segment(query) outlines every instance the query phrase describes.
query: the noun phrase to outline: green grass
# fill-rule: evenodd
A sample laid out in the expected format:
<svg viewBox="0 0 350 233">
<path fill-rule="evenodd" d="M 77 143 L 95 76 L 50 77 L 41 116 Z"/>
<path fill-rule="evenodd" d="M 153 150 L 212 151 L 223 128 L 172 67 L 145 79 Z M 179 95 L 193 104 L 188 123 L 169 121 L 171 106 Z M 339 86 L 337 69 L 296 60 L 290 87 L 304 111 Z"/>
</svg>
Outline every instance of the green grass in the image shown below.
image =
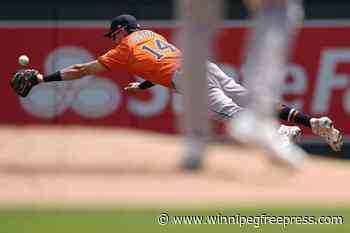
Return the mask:
<svg viewBox="0 0 350 233">
<path fill-rule="evenodd" d="M 350 232 L 350 224 L 347 223 L 350 218 L 350 208 L 328 209 L 301 209 L 297 208 L 283 209 L 251 209 L 236 209 L 214 210 L 197 209 L 189 210 L 152 210 L 122 209 L 0 209 L 0 233 L 111 233 L 115 233 L 120 232 L 125 233 L 132 232 L 139 233 L 171 232 L 175 233 L 194 232 L 216 233 L 227 232 L 264 232 L 273 233 L 277 232 L 318 233 L 334 232 L 341 233 Z M 264 225 L 257 228 L 252 225 L 247 225 L 241 228 L 237 225 L 179 225 L 171 224 L 163 226 L 159 225 L 157 221 L 159 213 L 167 212 L 170 216 L 179 215 L 202 215 L 206 216 L 219 214 L 230 216 L 236 215 L 247 216 L 256 216 L 264 213 L 271 216 L 343 216 L 344 224 L 340 225 L 290 225 L 285 228 L 281 225 Z"/>
</svg>

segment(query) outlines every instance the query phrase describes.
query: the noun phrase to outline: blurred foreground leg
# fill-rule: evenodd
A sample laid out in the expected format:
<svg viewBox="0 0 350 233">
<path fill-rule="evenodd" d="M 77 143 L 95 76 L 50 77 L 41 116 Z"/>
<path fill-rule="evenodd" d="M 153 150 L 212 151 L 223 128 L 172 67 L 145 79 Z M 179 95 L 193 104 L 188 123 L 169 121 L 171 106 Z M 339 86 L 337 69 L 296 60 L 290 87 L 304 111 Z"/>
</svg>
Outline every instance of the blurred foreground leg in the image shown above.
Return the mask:
<svg viewBox="0 0 350 233">
<path fill-rule="evenodd" d="M 281 95 L 280 91 L 286 74 L 289 48 L 293 43 L 296 31 L 296 25 L 299 25 L 303 18 L 303 14 L 301 2 L 297 0 L 246 0 L 247 4 L 251 10 L 254 21 L 254 26 L 248 42 L 248 47 L 246 61 L 246 71 L 245 76 L 248 88 L 250 90 L 252 98 L 250 103 L 250 107 L 254 112 L 260 116 L 269 118 L 274 117 L 274 109 L 276 101 L 280 102 Z"/>
<path fill-rule="evenodd" d="M 220 17 L 222 0 L 177 0 L 177 14 L 181 21 L 181 30 L 178 37 L 179 43 L 183 53 L 183 60 L 181 77 L 184 105 L 184 115 L 183 122 L 185 138 L 184 139 L 184 158 L 182 166 L 186 169 L 195 169 L 200 168 L 202 158 L 205 153 L 210 131 L 208 118 L 208 99 L 207 74 L 207 61 L 210 55 L 211 49 L 212 39 Z"/>
<path fill-rule="evenodd" d="M 269 150 L 272 158 L 289 165 L 293 167 L 298 167 L 305 154 L 300 148 L 291 143 L 287 148 L 283 147 L 280 137 L 276 132 L 278 128 L 274 113 L 275 103 L 280 101 L 281 96 L 280 87 L 283 83 L 286 72 L 289 48 L 294 39 L 296 30 L 296 26 L 300 24 L 303 14 L 301 2 L 297 0 L 246 0 L 245 2 L 251 13 L 254 18 L 254 25 L 248 43 L 248 47 L 246 60 L 245 79 L 251 97 L 248 107 L 248 111 L 243 114 L 231 123 L 232 133 L 236 139 L 243 139 L 247 142 L 259 143 Z"/>
</svg>

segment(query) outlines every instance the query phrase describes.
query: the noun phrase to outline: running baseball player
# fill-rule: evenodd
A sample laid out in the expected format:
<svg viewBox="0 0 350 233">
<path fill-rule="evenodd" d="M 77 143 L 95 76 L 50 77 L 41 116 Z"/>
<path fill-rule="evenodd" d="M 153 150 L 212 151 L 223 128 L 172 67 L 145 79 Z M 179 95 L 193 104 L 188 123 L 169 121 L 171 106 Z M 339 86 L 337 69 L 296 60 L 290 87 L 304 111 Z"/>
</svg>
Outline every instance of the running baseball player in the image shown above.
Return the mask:
<svg viewBox="0 0 350 233">
<path fill-rule="evenodd" d="M 105 37 L 111 38 L 116 45 L 107 52 L 93 61 L 82 64 L 75 64 L 54 73 L 48 75 L 44 75 L 33 69 L 21 70 L 15 73 L 10 83 L 15 92 L 22 97 L 26 97 L 34 86 L 44 82 L 65 81 L 79 79 L 85 76 L 101 72 L 123 69 L 134 75 L 142 77 L 147 81 L 141 83 L 137 82 L 130 83 L 124 90 L 144 90 L 155 85 L 160 85 L 171 89 L 181 93 L 182 88 L 179 76 L 181 65 L 181 51 L 162 36 L 150 30 L 143 30 L 137 22 L 136 17 L 129 15 L 120 15 L 112 20 L 109 31 L 104 34 Z M 207 71 L 209 108 L 213 115 L 222 120 L 230 119 L 241 112 L 247 104 L 248 100 L 248 91 L 233 79 L 227 75 L 214 63 L 208 61 Z M 330 145 L 333 150 L 337 151 L 341 150 L 343 141 L 340 132 L 334 128 L 332 121 L 328 117 L 313 118 L 303 113 L 284 105 L 278 105 L 277 112 L 280 118 L 289 122 L 303 125 L 312 129 L 315 134 L 320 136 Z M 291 140 L 300 134 L 300 129 L 296 127 L 281 126 L 280 133 Z"/>
<path fill-rule="evenodd" d="M 281 143 L 276 143 L 280 137 L 273 129 L 278 127 L 278 122 L 275 118 L 275 109 L 276 101 L 280 101 L 281 97 L 281 88 L 287 67 L 289 52 L 299 28 L 303 21 L 304 12 L 302 0 L 244 0 L 246 6 L 253 20 L 251 31 L 247 40 L 247 48 L 245 62 L 245 78 L 247 81 L 246 85 L 250 91 L 250 102 L 246 107 L 247 110 L 231 121 L 231 135 L 238 140 L 261 145 L 269 151 L 271 155 L 278 157 L 297 168 L 299 168 L 303 159 L 307 154 L 299 148 L 292 144 L 285 146 Z M 331 121 L 326 117 L 321 121 L 330 125 Z"/>
</svg>

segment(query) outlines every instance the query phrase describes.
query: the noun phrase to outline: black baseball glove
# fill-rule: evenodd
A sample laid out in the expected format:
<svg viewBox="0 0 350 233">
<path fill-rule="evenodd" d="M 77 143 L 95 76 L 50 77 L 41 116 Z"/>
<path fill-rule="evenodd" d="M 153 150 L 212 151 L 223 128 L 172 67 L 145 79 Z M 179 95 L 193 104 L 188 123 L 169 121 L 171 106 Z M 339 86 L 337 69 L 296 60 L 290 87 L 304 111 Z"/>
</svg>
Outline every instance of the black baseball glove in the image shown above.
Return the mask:
<svg viewBox="0 0 350 233">
<path fill-rule="evenodd" d="M 37 74 L 39 73 L 37 70 L 33 69 L 23 69 L 25 70 L 20 70 L 15 73 L 12 78 L 10 82 L 11 87 L 15 90 L 16 93 L 22 97 L 26 97 L 29 93 L 32 88 L 39 83 L 37 79 Z"/>
</svg>

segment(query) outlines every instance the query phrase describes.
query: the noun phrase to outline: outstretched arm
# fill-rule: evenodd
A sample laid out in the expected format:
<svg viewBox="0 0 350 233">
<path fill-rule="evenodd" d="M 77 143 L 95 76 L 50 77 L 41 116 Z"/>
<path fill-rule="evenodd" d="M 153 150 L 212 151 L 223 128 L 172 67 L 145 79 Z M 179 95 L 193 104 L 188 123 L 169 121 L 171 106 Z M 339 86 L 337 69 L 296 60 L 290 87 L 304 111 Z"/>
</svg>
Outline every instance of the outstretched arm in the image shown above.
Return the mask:
<svg viewBox="0 0 350 233">
<path fill-rule="evenodd" d="M 94 74 L 100 72 L 109 70 L 102 64 L 96 60 L 91 62 L 81 64 L 77 64 L 73 65 L 51 74 L 47 75 L 40 74 L 37 70 L 33 69 L 28 69 L 20 70 L 15 73 L 9 83 L 16 93 L 22 97 L 26 97 L 30 92 L 32 88 L 42 82 L 62 81 L 78 79 L 88 75 Z"/>
<path fill-rule="evenodd" d="M 81 64 L 75 64 L 65 68 L 52 74 L 45 76 L 41 74 L 38 74 L 37 77 L 39 82 L 61 81 L 72 80 L 79 79 L 87 75 L 95 74 L 95 73 L 107 71 L 108 69 L 102 64 L 97 60 Z"/>
</svg>

